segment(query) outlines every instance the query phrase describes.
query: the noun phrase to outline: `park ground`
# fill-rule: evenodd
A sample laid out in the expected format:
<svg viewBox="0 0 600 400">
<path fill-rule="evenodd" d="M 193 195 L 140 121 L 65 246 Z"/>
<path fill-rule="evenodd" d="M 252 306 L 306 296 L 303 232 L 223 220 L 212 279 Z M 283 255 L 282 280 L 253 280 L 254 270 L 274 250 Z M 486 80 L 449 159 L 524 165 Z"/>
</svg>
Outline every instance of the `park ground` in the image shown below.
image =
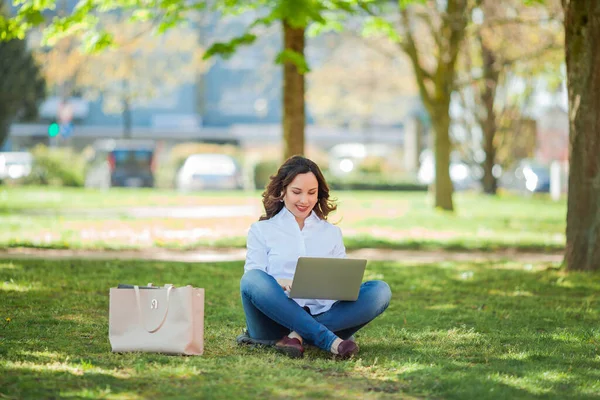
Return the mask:
<svg viewBox="0 0 600 400">
<path fill-rule="evenodd" d="M 239 279 L 243 270 L 243 246 L 238 240 L 214 236 L 160 243 L 151 228 L 160 220 L 168 230 L 220 228 L 208 217 L 187 218 L 131 216 L 130 211 L 161 206 L 175 213 L 192 206 L 256 207 L 255 195 L 176 196 L 166 193 L 135 197 L 130 190 L 103 197 L 83 191 L 46 191 L 43 200 L 34 189 L 0 193 L 0 218 L 12 233 L 0 235 L 3 251 L 0 263 L 0 398 L 393 398 L 496 399 L 501 398 L 600 399 L 600 306 L 600 274 L 564 272 L 560 235 L 564 235 L 564 202 L 555 203 L 543 198 L 524 199 L 509 197 L 498 200 L 466 194 L 457 196 L 457 214 L 452 216 L 430 209 L 424 194 L 340 194 L 340 225 L 346 234 L 349 253 L 370 258 L 366 279 L 382 279 L 390 284 L 393 294 L 392 304 L 384 314 L 356 335 L 361 350 L 357 358 L 342 362 L 317 349 L 309 348 L 304 359 L 292 360 L 267 349 L 236 346 L 234 338 L 245 327 L 239 294 Z M 108 289 L 118 284 L 143 282 L 189 284 L 206 289 L 205 354 L 197 357 L 168 356 L 157 354 L 112 354 L 108 337 Z M 98 240 L 82 237 L 77 224 L 98 232 L 123 229 L 150 229 L 148 242 L 133 242 L 120 247 L 118 238 Z M 243 228 L 236 228 L 235 220 L 256 220 L 255 215 L 230 217 L 225 224 L 243 240 Z M 45 241 L 45 231 L 58 235 Z M 63 201 L 80 197 L 69 206 Z M 97 214 L 86 214 L 82 210 L 96 210 Z"/>
</svg>

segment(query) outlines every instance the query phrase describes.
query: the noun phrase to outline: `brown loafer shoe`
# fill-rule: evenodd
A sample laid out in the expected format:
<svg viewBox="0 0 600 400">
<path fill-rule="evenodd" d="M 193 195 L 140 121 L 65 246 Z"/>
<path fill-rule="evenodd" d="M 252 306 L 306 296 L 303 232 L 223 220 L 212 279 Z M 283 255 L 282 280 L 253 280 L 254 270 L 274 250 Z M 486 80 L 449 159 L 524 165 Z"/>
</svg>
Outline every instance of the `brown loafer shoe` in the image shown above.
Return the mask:
<svg viewBox="0 0 600 400">
<path fill-rule="evenodd" d="M 302 344 L 299 339 L 295 338 L 290 338 L 286 335 L 280 340 L 275 344 L 274 348 L 278 351 L 287 355 L 292 358 L 299 358 L 303 357 L 304 351 Z"/>
<path fill-rule="evenodd" d="M 351 340 L 344 340 L 339 344 L 338 349 L 338 357 L 343 359 L 347 359 L 352 357 L 358 353 L 359 349 L 358 345 L 353 341 Z"/>
</svg>

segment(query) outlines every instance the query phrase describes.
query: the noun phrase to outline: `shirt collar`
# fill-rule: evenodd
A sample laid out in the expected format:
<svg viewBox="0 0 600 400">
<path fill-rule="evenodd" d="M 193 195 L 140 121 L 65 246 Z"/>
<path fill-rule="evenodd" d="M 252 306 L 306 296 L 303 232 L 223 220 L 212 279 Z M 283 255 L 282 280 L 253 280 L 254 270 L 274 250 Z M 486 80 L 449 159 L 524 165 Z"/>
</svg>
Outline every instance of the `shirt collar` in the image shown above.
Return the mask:
<svg viewBox="0 0 600 400">
<path fill-rule="evenodd" d="M 292 221 L 296 224 L 295 216 L 284 206 L 276 215 L 277 218 L 286 221 Z M 305 225 L 306 223 L 311 224 L 320 221 L 320 219 L 313 210 L 312 210 L 305 220 Z"/>
<path fill-rule="evenodd" d="M 310 215 L 305 219 L 305 223 L 307 223 L 308 221 L 309 224 L 319 222 L 320 220 L 320 219 L 314 211 L 315 210 L 312 210 Z"/>
</svg>

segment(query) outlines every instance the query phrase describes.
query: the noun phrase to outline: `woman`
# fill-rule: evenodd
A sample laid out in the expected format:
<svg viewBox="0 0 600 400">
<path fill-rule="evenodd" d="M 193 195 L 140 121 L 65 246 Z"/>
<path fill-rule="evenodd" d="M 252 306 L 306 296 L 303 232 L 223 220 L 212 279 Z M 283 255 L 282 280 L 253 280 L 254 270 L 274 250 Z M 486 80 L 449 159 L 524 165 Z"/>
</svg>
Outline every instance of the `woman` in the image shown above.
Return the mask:
<svg viewBox="0 0 600 400">
<path fill-rule="evenodd" d="M 247 254 L 244 274 L 241 280 L 241 296 L 247 324 L 247 333 L 237 338 L 239 343 L 274 344 L 276 349 L 292 357 L 301 357 L 304 352 L 304 341 L 344 358 L 353 357 L 359 349 L 353 338 L 353 334 L 384 311 L 390 303 L 391 293 L 389 286 L 384 281 L 371 281 L 362 283 L 357 301 L 289 299 L 287 292 L 290 288 L 283 280 L 292 279 L 299 256 L 344 258 L 346 254 L 340 229 L 326 221 L 328 214 L 336 209 L 336 205 L 329 199 L 329 188 L 318 166 L 312 161 L 301 156 L 293 156 L 286 161 L 271 180 L 262 196 L 266 214 L 250 227 L 247 240 Z"/>
</svg>

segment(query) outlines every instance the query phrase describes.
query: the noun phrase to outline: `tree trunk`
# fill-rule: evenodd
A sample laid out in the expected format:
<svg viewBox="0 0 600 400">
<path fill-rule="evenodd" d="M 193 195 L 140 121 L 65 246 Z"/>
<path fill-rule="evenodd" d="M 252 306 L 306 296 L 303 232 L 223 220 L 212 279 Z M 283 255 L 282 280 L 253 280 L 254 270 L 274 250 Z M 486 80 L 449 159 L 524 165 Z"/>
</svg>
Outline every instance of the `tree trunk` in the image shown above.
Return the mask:
<svg viewBox="0 0 600 400">
<path fill-rule="evenodd" d="M 450 122 L 449 111 L 451 95 L 455 87 L 456 71 L 456 63 L 461 43 L 464 37 L 467 23 L 467 0 L 447 0 L 446 5 L 446 12 L 441 15 L 442 24 L 437 31 L 432 29 L 431 34 L 436 38 L 437 46 L 436 50 L 427 49 L 428 58 L 433 53 L 436 58 L 435 72 L 425 68 L 420 60 L 421 56 L 413 36 L 414 17 L 410 18 L 408 9 L 399 2 L 402 21 L 404 39 L 399 45 L 409 57 L 412 63 L 421 99 L 431 119 L 435 134 L 435 207 L 449 211 L 453 211 L 453 185 L 449 174 L 451 145 L 449 132 Z"/>
<path fill-rule="evenodd" d="M 0 112 L 0 149 L 1 149 L 9 135 L 10 125 L 10 120 L 9 118 L 2 115 L 2 112 Z"/>
<path fill-rule="evenodd" d="M 570 141 L 569 157 L 570 161 L 568 195 L 565 262 L 568 270 L 600 270 L 600 117 L 598 113 L 600 106 L 600 53 L 600 1 L 562 0 L 565 16 L 565 39 L 568 95 L 569 99 Z"/>
<path fill-rule="evenodd" d="M 449 99 L 448 106 L 440 106 L 432 119 L 432 123 L 435 133 L 434 141 L 435 157 L 435 207 L 449 211 L 453 211 L 453 184 L 451 180 L 449 169 L 450 163 L 451 143 L 449 133 L 450 122 L 449 111 Z"/>
<path fill-rule="evenodd" d="M 483 163 L 483 179 L 482 177 L 483 193 L 490 195 L 497 195 L 497 178 L 493 174 L 493 168 L 495 164 L 496 152 L 493 142 L 495 134 L 495 130 L 487 130 L 490 128 L 484 128 L 484 145 L 485 159 Z"/>
<path fill-rule="evenodd" d="M 479 38 L 483 62 L 484 78 L 483 87 L 481 93 L 481 99 L 485 112 L 484 117 L 480 122 L 484 137 L 484 142 L 483 146 L 485 154 L 485 159 L 483 163 L 483 169 L 484 173 L 482 181 L 484 194 L 496 195 L 497 190 L 497 180 L 493 174 L 493 170 L 496 160 L 496 147 L 494 142 L 497 129 L 496 118 L 496 114 L 494 108 L 494 103 L 496 95 L 496 88 L 498 83 L 499 75 L 495 65 L 496 60 L 493 52 L 486 45 L 482 38 Z"/>
<path fill-rule="evenodd" d="M 127 80 L 122 80 L 123 92 L 123 96 L 122 100 L 123 104 L 123 110 L 122 114 L 123 124 L 123 137 L 126 139 L 131 139 L 132 135 L 131 107 L 129 97 L 129 84 Z"/>
<path fill-rule="evenodd" d="M 127 139 L 131 139 L 132 137 L 132 132 L 131 111 L 130 104 L 128 99 L 124 97 L 123 104 L 123 137 Z"/>
<path fill-rule="evenodd" d="M 304 154 L 305 137 L 305 86 L 304 75 L 300 73 L 296 65 L 287 60 L 284 64 L 283 105 L 283 130 L 284 152 L 284 160 L 294 155 L 300 155 Z M 305 40 L 305 28 L 295 28 L 289 25 L 287 21 L 283 21 L 284 41 L 284 50 L 292 50 L 300 54 L 304 55 Z"/>
</svg>

